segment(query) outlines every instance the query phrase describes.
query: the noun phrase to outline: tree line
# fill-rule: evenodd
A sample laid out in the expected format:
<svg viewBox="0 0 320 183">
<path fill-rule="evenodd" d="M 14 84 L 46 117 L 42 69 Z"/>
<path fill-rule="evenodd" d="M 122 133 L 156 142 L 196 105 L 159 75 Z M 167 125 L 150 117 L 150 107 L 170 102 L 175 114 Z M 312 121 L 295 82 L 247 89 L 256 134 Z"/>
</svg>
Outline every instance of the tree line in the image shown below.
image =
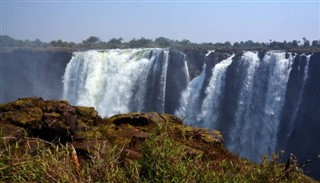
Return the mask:
<svg viewBox="0 0 320 183">
<path fill-rule="evenodd" d="M 96 48 L 103 49 L 126 48 L 130 48 L 151 47 L 149 48 L 157 47 L 164 48 L 168 47 L 191 46 L 204 46 L 210 48 L 228 48 L 251 49 L 283 49 L 287 50 L 288 49 L 315 48 L 320 48 L 320 40 L 314 40 L 310 41 L 303 37 L 302 40 L 285 41 L 281 42 L 269 40 L 270 41 L 266 43 L 262 42 L 255 42 L 251 40 L 231 43 L 227 41 L 223 43 L 193 43 L 186 39 L 180 40 L 173 40 L 163 37 L 159 37 L 155 39 L 149 39 L 142 37 L 138 39 L 133 39 L 127 42 L 126 42 L 121 38 L 112 38 L 108 41 L 103 41 L 99 38 L 95 36 L 91 36 L 84 40 L 80 43 L 69 42 L 61 40 L 61 39 L 48 42 L 43 42 L 38 39 L 33 40 L 35 41 L 25 40 L 18 40 L 6 35 L 0 35 L 0 42 L 1 48 L 10 47 L 17 47 L 40 48 L 63 48 L 86 49 L 92 49 Z"/>
</svg>

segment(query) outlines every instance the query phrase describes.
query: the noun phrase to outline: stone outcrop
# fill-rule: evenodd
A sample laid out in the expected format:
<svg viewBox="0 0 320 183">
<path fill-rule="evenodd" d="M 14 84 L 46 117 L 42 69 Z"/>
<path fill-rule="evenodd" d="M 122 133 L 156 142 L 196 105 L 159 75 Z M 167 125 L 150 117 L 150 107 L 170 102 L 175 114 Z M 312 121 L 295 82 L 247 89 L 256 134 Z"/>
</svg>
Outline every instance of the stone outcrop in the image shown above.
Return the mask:
<svg viewBox="0 0 320 183">
<path fill-rule="evenodd" d="M 44 100 L 38 97 L 31 98 L 22 98 L 4 105 L 0 105 L 0 120 L 1 140 L 0 146 L 10 143 L 19 143 L 26 153 L 36 154 L 37 147 L 49 147 L 69 144 L 73 145 L 80 157 L 87 160 L 104 151 L 107 152 L 112 147 L 117 146 L 123 148 L 122 155 L 125 161 L 138 159 L 144 156 L 139 150 L 139 144 L 150 137 L 151 134 L 160 134 L 165 132 L 182 144 L 186 146 L 186 154 L 192 157 L 201 154 L 205 157 L 209 157 L 220 152 L 226 152 L 222 147 L 223 143 L 222 136 L 220 132 L 214 130 L 208 131 L 203 129 L 195 128 L 183 125 L 181 119 L 169 114 L 159 114 L 154 112 L 146 113 L 137 113 L 121 114 L 102 119 L 92 107 L 72 106 L 67 101 Z"/>
</svg>

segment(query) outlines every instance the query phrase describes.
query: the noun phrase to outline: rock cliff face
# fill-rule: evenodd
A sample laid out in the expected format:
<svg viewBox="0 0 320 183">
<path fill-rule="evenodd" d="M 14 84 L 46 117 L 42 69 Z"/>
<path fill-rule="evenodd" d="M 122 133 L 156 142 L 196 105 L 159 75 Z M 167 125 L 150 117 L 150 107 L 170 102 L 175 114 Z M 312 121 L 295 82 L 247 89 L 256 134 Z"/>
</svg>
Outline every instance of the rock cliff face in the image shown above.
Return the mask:
<svg viewBox="0 0 320 183">
<path fill-rule="evenodd" d="M 107 181 L 119 180 L 123 175 L 122 180 L 143 180 L 154 181 L 154 176 L 151 172 L 158 176 L 159 181 L 169 176 L 167 180 L 185 180 L 185 175 L 189 175 L 191 168 L 193 175 L 189 180 L 194 180 L 194 176 L 205 174 L 197 179 L 209 181 L 220 181 L 233 180 L 254 182 L 259 181 L 275 182 L 280 181 L 289 182 L 298 180 L 304 182 L 315 182 L 310 178 L 306 176 L 296 169 L 295 165 L 288 165 L 290 171 L 284 171 L 284 165 L 279 164 L 275 158 L 270 164 L 266 160 L 261 166 L 234 155 L 224 148 L 222 134 L 214 129 L 208 130 L 183 125 L 182 120 L 170 114 L 160 114 L 155 112 L 119 114 L 108 118 L 101 118 L 93 107 L 73 106 L 65 101 L 47 100 L 37 97 L 31 98 L 22 98 L 9 103 L 0 105 L 0 149 L 5 155 L 1 154 L 0 161 L 0 170 L 6 173 L 1 172 L 0 181 L 8 182 L 18 179 L 14 176 L 17 174 L 25 180 L 39 180 L 38 174 L 31 175 L 27 172 L 36 171 L 45 172 L 44 176 L 50 183 L 59 180 L 65 180 L 70 174 L 59 175 L 64 171 L 71 172 L 73 177 L 66 180 L 86 180 L 88 176 L 97 181 L 105 180 L 106 171 L 112 171 L 120 177 L 108 178 Z M 33 165 L 40 162 L 40 167 L 28 169 L 23 165 L 27 162 Z M 172 172 L 182 170 L 184 174 L 178 174 L 175 179 L 171 179 Z M 125 174 L 119 174 L 118 169 L 125 170 Z M 190 162 L 187 167 L 180 164 L 185 162 Z M 109 164 L 113 165 L 109 168 L 102 169 Z M 145 163 L 151 160 L 152 164 Z M 175 169 L 175 163 L 179 165 Z"/>
<path fill-rule="evenodd" d="M 87 160 L 94 155 L 94 147 L 97 143 L 101 144 L 118 145 L 123 148 L 123 157 L 130 159 L 140 159 L 143 155 L 139 150 L 138 142 L 142 142 L 161 127 L 162 131 L 157 134 L 167 133 L 181 143 L 185 144 L 188 150 L 190 155 L 203 155 L 206 157 L 211 157 L 215 151 L 214 156 L 218 156 L 225 157 L 236 158 L 223 148 L 223 142 L 221 133 L 215 130 L 208 130 L 188 127 L 183 125 L 181 119 L 169 114 L 147 113 L 137 113 L 121 114 L 108 118 L 102 119 L 92 107 L 88 107 L 72 106 L 66 101 L 43 100 L 42 98 L 35 97 L 33 98 L 22 98 L 4 105 L 0 105 L 0 128 L 1 134 L 0 147 L 4 147 L 4 143 L 11 143 L 18 142 L 22 144 L 26 143 L 32 137 L 33 140 L 40 142 L 46 141 L 56 145 L 61 144 L 72 144 L 83 160 Z M 35 147 L 31 147 L 30 151 L 36 151 L 37 144 Z"/>
<path fill-rule="evenodd" d="M 62 78 L 67 64 L 70 60 L 73 52 L 60 50 L 46 50 L 16 49 L 14 50 L 1 52 L 1 57 L 0 61 L 1 69 L 1 88 L 0 103 L 3 103 L 15 100 L 20 97 L 41 96 L 47 99 L 60 99 L 62 94 L 63 89 Z"/>
<path fill-rule="evenodd" d="M 301 157 L 305 157 L 307 159 L 311 159 L 314 161 L 311 165 L 310 169 L 313 175 L 318 179 L 320 179 L 320 160 L 314 157 L 319 157 L 320 149 L 319 137 L 320 123 L 320 58 L 320 54 L 318 53 L 313 55 L 310 59 L 309 64 L 309 70 L 306 77 L 313 79 L 305 83 L 303 92 L 301 93 L 302 97 L 301 102 L 301 106 L 298 110 L 294 123 L 295 123 L 294 127 L 292 130 L 292 134 L 289 136 L 288 143 L 285 150 L 287 153 L 292 152 Z M 304 60 L 301 58 L 300 63 L 302 66 L 305 65 Z M 297 80 L 303 76 L 299 75 L 299 77 L 292 77 Z M 294 89 L 289 90 L 294 94 Z M 297 98 L 291 98 L 291 100 L 297 100 Z M 299 85 L 299 81 L 294 84 Z"/>
<path fill-rule="evenodd" d="M 147 53 L 146 59 L 150 61 L 134 67 L 126 62 L 120 65 L 118 61 L 108 69 L 113 72 L 103 73 L 98 69 L 110 67 L 107 65 L 85 67 L 82 63 L 71 69 L 73 78 L 65 86 L 73 86 L 75 90 L 70 90 L 69 96 L 81 98 L 83 102 L 88 102 L 87 106 L 94 106 L 100 115 L 114 107 L 112 114 L 120 112 L 125 108 L 127 112 L 139 111 L 143 112 L 156 111 L 160 113 L 178 114 L 179 110 L 183 111 L 181 116 L 186 124 L 209 129 L 213 128 L 223 132 L 226 146 L 243 156 L 259 162 L 260 155 L 276 151 L 285 150 L 286 154 L 294 153 L 301 161 L 314 158 L 320 151 L 319 138 L 320 90 L 319 86 L 320 76 L 320 53 L 311 54 L 291 53 L 282 51 L 238 52 L 233 53 L 233 50 L 223 50 L 209 51 L 203 48 L 188 48 L 152 49 L 140 49 L 141 54 L 135 55 L 137 49 L 130 49 L 120 53 L 126 56 L 130 52 L 135 58 Z M 75 58 L 78 54 L 67 51 L 39 50 L 14 50 L 1 53 L 1 87 L 0 104 L 22 97 L 39 96 L 45 99 L 61 99 L 63 90 L 63 77 L 68 63 L 74 58 L 74 63 L 98 61 L 102 63 L 106 60 L 98 60 L 112 51 L 97 51 L 86 57 L 89 53 L 81 53 L 83 57 Z M 44 133 L 35 129 L 30 131 L 28 121 L 43 121 L 34 126 L 43 126 L 42 122 L 50 124 L 54 121 L 64 121 L 62 125 L 58 125 L 59 129 L 68 128 L 59 133 L 53 132 L 61 139 L 68 142 L 76 137 L 77 131 L 93 126 L 98 125 L 101 121 L 100 117 L 93 121 L 87 122 L 80 117 L 74 118 L 74 114 L 81 115 L 81 108 L 69 107 L 70 111 L 64 114 L 47 112 L 37 105 L 31 109 L 18 110 L 19 116 L 10 116 L 13 112 L 7 111 L 5 117 L 2 113 L 1 118 L 12 122 L 3 124 L 10 131 L 17 125 L 15 121 L 19 121 L 19 125 L 15 127 L 19 138 L 26 129 L 29 135 L 42 136 L 47 133 L 50 141 L 56 138 L 49 129 Z M 320 161 L 318 159 L 305 169 L 315 177 L 320 178 Z M 120 73 L 116 73 L 126 65 L 127 69 Z M 85 105 L 74 102 L 66 97 L 74 105 Z M 141 66 L 145 66 L 144 76 L 141 71 Z M 106 101 L 100 99 L 108 94 Z M 57 102 L 61 105 L 70 105 L 62 102 Z M 108 85 L 108 90 L 100 89 Z M 111 78 L 110 74 L 119 74 Z M 152 113 L 138 115 L 147 116 Z M 87 144 L 81 141 L 77 144 Z M 64 134 L 69 130 L 70 134 Z"/>
</svg>

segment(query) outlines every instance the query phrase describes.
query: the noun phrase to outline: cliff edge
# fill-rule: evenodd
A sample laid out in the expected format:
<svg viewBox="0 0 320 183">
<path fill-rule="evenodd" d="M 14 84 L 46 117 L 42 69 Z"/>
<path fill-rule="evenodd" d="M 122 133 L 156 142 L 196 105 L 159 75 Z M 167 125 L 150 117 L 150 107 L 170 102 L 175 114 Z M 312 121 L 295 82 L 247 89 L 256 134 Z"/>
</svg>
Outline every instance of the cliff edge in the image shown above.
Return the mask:
<svg viewBox="0 0 320 183">
<path fill-rule="evenodd" d="M 172 115 L 152 112 L 148 113 L 133 113 L 116 115 L 109 118 L 101 118 L 93 107 L 71 106 L 67 101 L 44 100 L 38 97 L 32 98 L 22 98 L 9 103 L 0 105 L 0 182 L 23 182 L 28 181 L 55 182 L 59 181 L 70 182 L 94 182 L 98 181 L 107 182 L 218 182 L 222 181 L 251 182 L 315 182 L 303 174 L 297 165 L 293 164 L 284 172 L 284 165 L 277 162 L 280 157 L 274 156 L 270 161 L 266 158 L 258 165 L 232 154 L 224 148 L 222 134 L 215 130 L 207 130 L 183 125 L 182 120 Z"/>
</svg>

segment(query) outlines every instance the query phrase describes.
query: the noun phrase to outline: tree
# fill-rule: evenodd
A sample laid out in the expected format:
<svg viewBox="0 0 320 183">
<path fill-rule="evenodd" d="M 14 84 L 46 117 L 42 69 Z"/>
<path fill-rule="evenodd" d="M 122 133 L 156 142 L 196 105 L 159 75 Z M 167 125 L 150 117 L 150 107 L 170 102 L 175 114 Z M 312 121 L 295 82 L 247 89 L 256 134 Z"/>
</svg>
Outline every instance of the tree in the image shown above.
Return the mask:
<svg viewBox="0 0 320 183">
<path fill-rule="evenodd" d="M 39 39 L 35 39 L 34 43 L 36 47 L 40 47 L 42 44 L 42 43 Z"/>
<path fill-rule="evenodd" d="M 57 41 L 54 40 L 49 43 L 49 44 L 54 47 L 58 46 L 57 45 Z"/>
<path fill-rule="evenodd" d="M 313 46 L 311 47 L 319 47 L 320 45 L 320 40 L 313 40 L 311 45 Z"/>
<path fill-rule="evenodd" d="M 1 47 L 13 47 L 15 44 L 15 39 L 14 39 L 9 36 L 5 35 L 3 36 L 1 35 L 0 43 Z"/>
<path fill-rule="evenodd" d="M 153 41 L 151 39 L 147 39 L 143 37 L 142 37 L 137 41 L 139 41 L 141 45 L 145 47 L 145 46 L 149 46 Z"/>
<path fill-rule="evenodd" d="M 227 40 L 224 44 L 224 46 L 229 47 L 231 47 L 231 43 L 228 41 Z"/>
<path fill-rule="evenodd" d="M 301 38 L 303 39 L 303 47 L 309 47 L 310 45 L 309 39 L 308 41 L 305 37 Z"/>
<path fill-rule="evenodd" d="M 170 47 L 170 46 L 172 43 L 173 42 L 169 39 L 164 37 L 160 37 L 155 39 L 155 43 L 160 47 Z"/>
<path fill-rule="evenodd" d="M 51 41 L 50 44 L 51 46 L 56 47 L 72 47 L 76 44 L 72 42 L 70 43 L 63 41 L 60 39 L 56 41 Z"/>
<path fill-rule="evenodd" d="M 100 38 L 99 38 L 95 36 L 90 36 L 90 37 L 82 42 L 85 44 L 90 44 L 99 43 L 100 42 Z"/>
<path fill-rule="evenodd" d="M 151 46 L 153 41 L 151 39 L 147 39 L 143 37 L 139 38 L 141 39 L 134 39 L 130 41 L 129 42 L 130 47 L 132 48 L 143 47 L 147 47 Z"/>
<path fill-rule="evenodd" d="M 69 47 L 71 48 L 75 46 L 77 44 L 73 42 L 69 42 Z"/>
<path fill-rule="evenodd" d="M 239 42 L 234 42 L 233 47 L 240 47 L 240 46 Z"/>
<path fill-rule="evenodd" d="M 116 39 L 118 38 L 113 38 L 108 41 L 108 44 L 121 44 L 123 40 L 121 37 L 120 38 Z"/>
<path fill-rule="evenodd" d="M 191 41 L 187 40 L 188 39 L 184 39 L 179 43 L 182 45 L 187 45 L 191 44 Z"/>
<path fill-rule="evenodd" d="M 304 42 L 303 46 L 306 47 L 310 47 L 310 43 L 308 39 L 307 41 Z"/>
<path fill-rule="evenodd" d="M 254 42 L 251 40 L 246 41 L 244 44 L 246 47 L 253 47 L 254 46 Z"/>
<path fill-rule="evenodd" d="M 299 42 L 297 40 L 293 40 L 291 44 L 293 48 L 294 46 L 294 48 L 298 47 Z"/>
</svg>

